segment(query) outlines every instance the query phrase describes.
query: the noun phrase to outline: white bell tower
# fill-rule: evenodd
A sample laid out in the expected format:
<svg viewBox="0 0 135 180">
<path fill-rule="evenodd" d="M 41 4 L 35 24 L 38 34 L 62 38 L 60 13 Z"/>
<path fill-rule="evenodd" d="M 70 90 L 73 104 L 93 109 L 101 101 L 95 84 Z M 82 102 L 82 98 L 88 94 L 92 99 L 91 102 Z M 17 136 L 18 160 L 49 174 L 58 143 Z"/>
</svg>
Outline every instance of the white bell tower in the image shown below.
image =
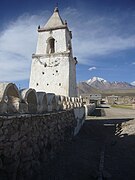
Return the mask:
<svg viewBox="0 0 135 180">
<path fill-rule="evenodd" d="M 44 91 L 48 93 L 54 93 L 58 95 L 61 95 L 68 96 L 72 97 L 77 95 L 76 88 L 76 65 L 77 61 L 76 58 L 73 58 L 72 49 L 71 38 L 72 40 L 72 34 L 69 30 L 67 26 L 67 23 L 62 20 L 59 14 L 59 11 L 57 7 L 54 10 L 54 12 L 46 24 L 43 28 L 38 27 L 38 39 L 36 53 L 32 55 L 32 64 L 31 68 L 30 83 L 28 87 L 33 88 L 37 91 Z"/>
</svg>

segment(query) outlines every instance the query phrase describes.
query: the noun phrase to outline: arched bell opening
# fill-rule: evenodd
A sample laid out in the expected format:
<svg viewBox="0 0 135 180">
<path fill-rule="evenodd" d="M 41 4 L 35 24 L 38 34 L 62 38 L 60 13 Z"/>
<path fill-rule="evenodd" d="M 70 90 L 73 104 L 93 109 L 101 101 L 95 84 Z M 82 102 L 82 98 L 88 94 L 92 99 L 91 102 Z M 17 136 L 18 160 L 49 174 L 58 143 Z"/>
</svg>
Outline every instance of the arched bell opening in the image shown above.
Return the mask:
<svg viewBox="0 0 135 180">
<path fill-rule="evenodd" d="M 52 37 L 50 37 L 47 41 L 47 48 L 46 53 L 48 54 L 55 53 L 55 39 Z"/>
</svg>

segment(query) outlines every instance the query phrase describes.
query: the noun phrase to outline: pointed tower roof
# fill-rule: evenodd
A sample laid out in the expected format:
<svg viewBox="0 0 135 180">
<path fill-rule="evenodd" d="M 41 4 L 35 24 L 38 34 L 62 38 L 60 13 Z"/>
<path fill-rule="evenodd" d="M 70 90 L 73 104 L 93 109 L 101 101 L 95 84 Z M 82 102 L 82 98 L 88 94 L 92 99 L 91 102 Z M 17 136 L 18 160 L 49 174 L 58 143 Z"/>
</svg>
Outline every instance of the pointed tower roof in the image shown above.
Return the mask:
<svg viewBox="0 0 135 180">
<path fill-rule="evenodd" d="M 60 16 L 59 12 L 58 7 L 55 7 L 54 11 L 52 15 L 48 21 L 44 26 L 44 27 L 39 29 L 39 31 L 44 31 L 56 29 L 65 28 L 67 27 L 67 23 L 65 21 L 65 24 Z"/>
</svg>

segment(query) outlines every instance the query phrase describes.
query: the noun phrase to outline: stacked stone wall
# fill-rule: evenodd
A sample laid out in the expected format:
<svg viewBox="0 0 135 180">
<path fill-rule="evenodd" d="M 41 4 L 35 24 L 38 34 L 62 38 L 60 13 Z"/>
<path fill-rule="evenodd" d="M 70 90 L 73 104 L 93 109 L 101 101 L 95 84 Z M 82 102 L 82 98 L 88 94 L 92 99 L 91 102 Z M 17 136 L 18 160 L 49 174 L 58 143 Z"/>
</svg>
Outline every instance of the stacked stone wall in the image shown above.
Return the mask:
<svg viewBox="0 0 135 180">
<path fill-rule="evenodd" d="M 53 157 L 58 150 L 61 149 L 63 143 L 72 139 L 77 122 L 78 117 L 75 119 L 75 114 L 73 109 L 71 110 L 63 111 L 55 113 L 51 113 L 40 115 L 33 115 L 7 116 L 1 116 L 0 119 L 0 177 L 2 178 L 13 180 L 33 179 L 40 171 L 41 165 L 43 161 L 49 161 L 49 159 Z"/>
<path fill-rule="evenodd" d="M 68 141 L 79 132 L 85 120 L 85 114 L 86 114 L 94 108 L 94 106 L 90 104 L 90 108 L 83 106 L 83 98 L 61 96 L 51 93 L 41 92 L 37 92 L 33 89 L 26 89 L 18 90 L 15 84 L 11 83 L 0 83 L 0 176 L 6 179 L 13 180 L 33 179 L 40 170 L 42 162 L 47 162 L 51 158 L 53 158 L 56 152 L 63 147 L 62 144 L 66 141 Z"/>
<path fill-rule="evenodd" d="M 85 109 L 85 114 L 86 116 L 90 116 L 95 109 L 96 108 L 96 104 L 94 103 L 90 103 L 92 104 L 84 105 Z"/>
</svg>

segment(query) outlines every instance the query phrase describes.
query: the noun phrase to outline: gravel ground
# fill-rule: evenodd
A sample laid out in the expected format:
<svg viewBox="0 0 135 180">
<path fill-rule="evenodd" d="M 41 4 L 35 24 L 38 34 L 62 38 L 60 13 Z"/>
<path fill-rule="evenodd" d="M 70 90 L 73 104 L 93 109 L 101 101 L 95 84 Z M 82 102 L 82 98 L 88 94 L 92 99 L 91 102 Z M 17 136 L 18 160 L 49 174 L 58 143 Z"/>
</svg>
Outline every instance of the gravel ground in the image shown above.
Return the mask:
<svg viewBox="0 0 135 180">
<path fill-rule="evenodd" d="M 135 110 L 131 109 L 117 108 L 116 108 L 110 107 L 112 108 L 107 108 L 103 109 L 105 110 L 105 116 L 110 118 L 111 117 L 117 117 L 124 118 L 128 117 L 131 118 L 135 118 Z"/>
<path fill-rule="evenodd" d="M 92 180 L 99 179 L 99 176 L 102 175 L 102 179 L 119 180 L 135 180 L 135 119 L 134 121 L 135 114 L 135 110 L 129 110 L 113 108 L 103 108 L 101 109 L 97 109 L 93 117 L 88 117 L 86 121 L 79 134 L 75 137 L 71 143 L 65 143 L 63 150 L 56 155 L 54 159 L 48 164 L 44 164 L 40 175 L 40 179 L 47 180 Z M 101 114 L 107 116 L 100 117 Z"/>
</svg>

